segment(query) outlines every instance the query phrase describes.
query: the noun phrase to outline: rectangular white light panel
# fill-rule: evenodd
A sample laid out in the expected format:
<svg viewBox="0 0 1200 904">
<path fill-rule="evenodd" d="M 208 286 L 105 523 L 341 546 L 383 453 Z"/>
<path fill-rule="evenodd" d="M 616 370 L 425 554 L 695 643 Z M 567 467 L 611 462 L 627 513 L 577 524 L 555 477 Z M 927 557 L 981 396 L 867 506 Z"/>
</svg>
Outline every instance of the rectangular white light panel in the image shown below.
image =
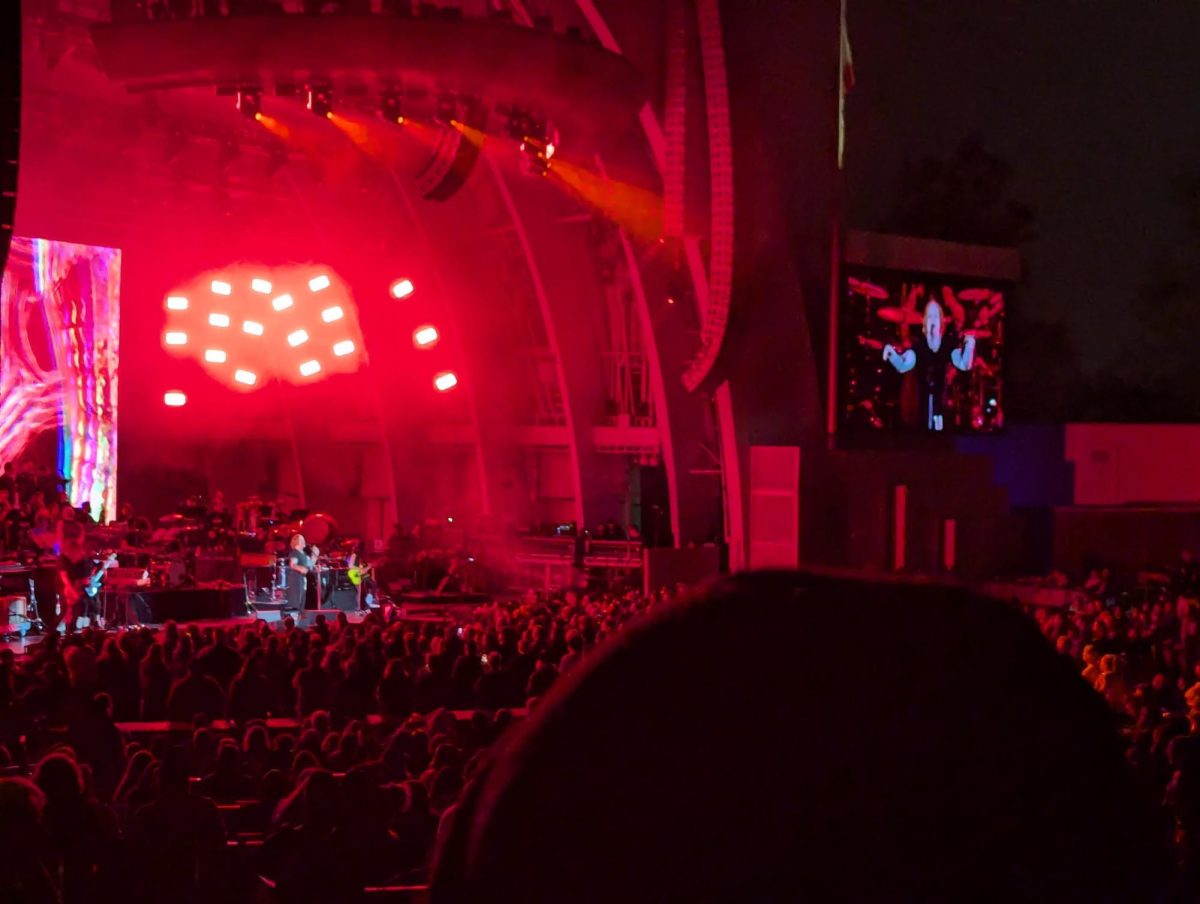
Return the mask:
<svg viewBox="0 0 1200 904">
<path fill-rule="evenodd" d="M 231 319 L 228 314 L 214 312 L 209 315 L 208 321 L 211 326 L 225 328 L 230 327 Z"/>
<path fill-rule="evenodd" d="M 344 340 L 337 343 L 333 346 L 333 351 L 335 355 L 340 357 L 352 354 L 355 350 L 355 343 L 351 340 Z"/>
<path fill-rule="evenodd" d="M 289 294 L 283 294 L 273 299 L 272 304 L 274 310 L 279 311 L 285 310 L 293 305 L 293 297 Z"/>
<path fill-rule="evenodd" d="M 287 340 L 290 346 L 295 347 L 307 342 L 309 338 L 307 331 L 303 329 L 298 329 L 288 335 Z"/>
<path fill-rule="evenodd" d="M 211 281 L 211 289 L 214 294 L 228 296 L 232 294 L 232 286 L 227 282 L 216 280 Z"/>
<path fill-rule="evenodd" d="M 178 331 L 170 331 L 165 334 L 165 344 L 172 346 L 182 346 L 187 344 L 188 337 L 186 332 Z"/>
<path fill-rule="evenodd" d="M 322 311 L 321 317 L 324 322 L 329 323 L 342 319 L 344 315 L 343 309 L 339 306 L 332 306 Z"/>
<path fill-rule="evenodd" d="M 245 333 L 256 336 L 262 336 L 264 332 L 264 328 L 263 324 L 253 321 L 248 320 L 243 322 L 242 328 Z"/>
<path fill-rule="evenodd" d="M 188 298 L 181 296 L 169 296 L 166 300 L 166 308 L 169 310 L 182 311 L 188 309 Z"/>
<path fill-rule="evenodd" d="M 320 371 L 321 368 L 319 362 L 315 360 L 309 360 L 300 365 L 299 370 L 302 375 L 307 377 L 315 374 Z"/>
<path fill-rule="evenodd" d="M 256 278 L 251 280 L 251 287 L 253 291 L 262 294 L 269 294 L 272 290 L 272 285 L 270 281 L 260 278 Z"/>
<path fill-rule="evenodd" d="M 234 376 L 237 382 L 247 385 L 254 385 L 257 380 L 257 376 L 252 372 L 241 369 L 237 369 Z"/>
<path fill-rule="evenodd" d="M 207 349 L 205 352 L 205 361 L 209 363 L 225 363 L 227 359 L 226 351 L 218 349 Z"/>
<path fill-rule="evenodd" d="M 312 292 L 317 292 L 327 288 L 331 285 L 331 281 L 327 275 L 320 275 L 309 280 L 309 287 Z"/>
</svg>

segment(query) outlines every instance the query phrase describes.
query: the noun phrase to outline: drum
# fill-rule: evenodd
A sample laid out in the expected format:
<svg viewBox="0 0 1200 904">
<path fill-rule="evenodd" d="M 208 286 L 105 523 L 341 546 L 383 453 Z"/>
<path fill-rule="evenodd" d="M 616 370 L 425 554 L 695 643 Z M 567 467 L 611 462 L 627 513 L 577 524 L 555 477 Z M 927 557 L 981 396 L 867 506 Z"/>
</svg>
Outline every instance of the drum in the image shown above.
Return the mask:
<svg viewBox="0 0 1200 904">
<path fill-rule="evenodd" d="M 324 513 L 315 513 L 305 517 L 300 526 L 300 531 L 304 536 L 308 544 L 326 548 L 339 531 L 336 521 L 330 516 Z"/>
</svg>

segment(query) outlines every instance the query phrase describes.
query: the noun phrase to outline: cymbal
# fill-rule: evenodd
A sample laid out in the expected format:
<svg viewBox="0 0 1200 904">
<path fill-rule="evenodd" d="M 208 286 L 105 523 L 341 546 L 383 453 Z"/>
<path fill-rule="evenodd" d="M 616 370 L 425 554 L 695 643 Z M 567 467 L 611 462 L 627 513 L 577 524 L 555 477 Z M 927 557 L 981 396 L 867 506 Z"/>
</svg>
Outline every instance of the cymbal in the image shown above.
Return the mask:
<svg viewBox="0 0 1200 904">
<path fill-rule="evenodd" d="M 871 299 L 881 300 L 889 298 L 889 294 L 886 289 L 868 282 L 851 277 L 848 282 L 851 291 Z"/>
<path fill-rule="evenodd" d="M 967 289 L 957 293 L 959 298 L 967 301 L 978 302 L 989 300 L 994 294 L 992 290 L 984 288 L 976 288 L 972 289 Z"/>
<path fill-rule="evenodd" d="M 886 307 L 877 309 L 876 313 L 880 318 L 892 323 L 901 324 L 920 325 L 923 321 L 922 315 L 916 311 L 897 307 Z"/>
<path fill-rule="evenodd" d="M 859 336 L 858 341 L 862 346 L 878 350 L 883 350 L 884 344 L 882 341 L 861 336 Z"/>
</svg>

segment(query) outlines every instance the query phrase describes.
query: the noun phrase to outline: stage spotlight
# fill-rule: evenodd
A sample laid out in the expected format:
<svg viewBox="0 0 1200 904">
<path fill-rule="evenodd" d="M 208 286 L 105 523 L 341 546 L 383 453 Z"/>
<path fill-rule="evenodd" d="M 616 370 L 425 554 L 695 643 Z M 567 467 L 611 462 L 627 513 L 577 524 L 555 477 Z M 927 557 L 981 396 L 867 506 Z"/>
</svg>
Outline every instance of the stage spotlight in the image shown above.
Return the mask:
<svg viewBox="0 0 1200 904">
<path fill-rule="evenodd" d="M 303 363 L 299 366 L 299 372 L 306 377 L 314 375 L 320 371 L 321 367 L 319 362 L 315 360 L 310 360 Z"/>
<path fill-rule="evenodd" d="M 413 342 L 416 347 L 424 349 L 432 348 L 439 341 L 439 334 L 436 328 L 431 325 L 425 325 L 416 329 L 413 334 Z"/>
<path fill-rule="evenodd" d="M 549 134 L 539 136 L 525 136 L 520 144 L 519 149 L 521 153 L 523 170 L 530 175 L 545 176 L 550 168 L 551 161 L 557 150 L 557 135 Z"/>
<path fill-rule="evenodd" d="M 355 351 L 355 343 L 351 340 L 344 340 L 337 343 L 333 346 L 333 351 L 335 356 L 342 357 L 351 354 Z"/>
<path fill-rule="evenodd" d="M 328 288 L 331 284 L 330 278 L 326 275 L 320 275 L 313 278 L 309 281 L 310 292 L 318 292 Z"/>
<path fill-rule="evenodd" d="M 401 125 L 405 125 L 406 119 L 403 113 L 403 105 L 401 91 L 386 91 L 381 96 L 379 113 L 383 120 Z"/>
<path fill-rule="evenodd" d="M 307 93 L 307 109 L 316 115 L 328 118 L 332 115 L 332 88 L 326 85 L 310 86 Z"/>
<path fill-rule="evenodd" d="M 266 279 L 256 278 L 251 280 L 251 287 L 252 291 L 262 294 L 270 294 L 272 290 L 272 283 Z"/>
<path fill-rule="evenodd" d="M 236 109 L 244 116 L 251 119 L 258 119 L 261 113 L 261 89 L 255 88 L 244 88 L 238 90 L 236 94 Z"/>
<path fill-rule="evenodd" d="M 296 347 L 308 341 L 309 336 L 306 330 L 302 329 L 298 329 L 288 335 L 287 340 L 290 346 Z"/>
<path fill-rule="evenodd" d="M 166 300 L 166 307 L 168 310 L 183 311 L 188 309 L 188 298 L 181 296 L 169 296 Z"/>
<path fill-rule="evenodd" d="M 275 311 L 282 311 L 290 308 L 293 304 L 293 297 L 289 294 L 284 294 L 273 299 L 272 304 Z"/>
<path fill-rule="evenodd" d="M 226 328 L 230 326 L 231 320 L 230 315 L 223 313 L 218 313 L 214 312 L 209 314 L 208 321 L 211 326 L 222 328 Z"/>
<path fill-rule="evenodd" d="M 211 290 L 214 294 L 228 296 L 232 294 L 232 286 L 227 282 L 216 280 L 211 281 Z"/>
<path fill-rule="evenodd" d="M 209 363 L 225 363 L 227 359 L 227 355 L 224 350 L 216 349 L 205 349 L 204 360 Z"/>
<path fill-rule="evenodd" d="M 322 311 L 321 315 L 322 319 L 325 323 L 330 323 L 342 319 L 344 315 L 343 309 L 339 306 L 333 306 Z"/>
<path fill-rule="evenodd" d="M 393 297 L 397 299 L 403 299 L 412 295 L 415 287 L 410 279 L 404 278 L 393 283 L 390 290 Z"/>
<path fill-rule="evenodd" d="M 188 337 L 186 332 L 178 331 L 170 331 L 165 334 L 164 339 L 166 345 L 171 346 L 182 346 L 187 345 Z"/>
<path fill-rule="evenodd" d="M 263 324 L 253 321 L 248 320 L 243 322 L 242 330 L 247 334 L 257 336 L 262 336 L 264 333 L 264 328 Z"/>
<path fill-rule="evenodd" d="M 163 401 L 165 405 L 169 407 L 183 407 L 187 402 L 187 398 L 186 394 L 180 391 L 168 391 L 164 393 Z"/>
<path fill-rule="evenodd" d="M 245 385 L 252 386 L 257 382 L 257 376 L 252 372 L 238 368 L 235 372 L 234 377 L 236 381 Z"/>
<path fill-rule="evenodd" d="M 454 388 L 458 382 L 457 376 L 452 372 L 442 372 L 437 375 L 434 380 L 434 385 L 437 390 L 441 392 L 446 392 Z"/>
</svg>

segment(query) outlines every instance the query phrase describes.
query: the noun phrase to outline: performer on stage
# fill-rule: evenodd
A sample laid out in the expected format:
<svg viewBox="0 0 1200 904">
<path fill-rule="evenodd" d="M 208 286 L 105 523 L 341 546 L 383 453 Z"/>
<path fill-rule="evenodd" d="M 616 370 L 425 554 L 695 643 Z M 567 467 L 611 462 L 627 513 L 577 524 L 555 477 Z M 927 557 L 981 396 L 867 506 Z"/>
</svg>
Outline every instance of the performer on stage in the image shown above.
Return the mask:
<svg viewBox="0 0 1200 904">
<path fill-rule="evenodd" d="M 301 610 L 305 608 L 307 583 L 307 575 L 316 567 L 319 550 L 314 545 L 311 556 L 305 553 L 306 540 L 302 534 L 294 534 L 291 539 L 287 559 L 287 566 L 289 571 L 287 583 L 287 608 Z"/>
<path fill-rule="evenodd" d="M 884 346 L 882 358 L 901 374 L 917 369 L 922 402 L 925 408 L 927 429 L 937 432 L 943 431 L 943 406 L 945 393 L 947 368 L 951 365 L 959 371 L 967 372 L 972 368 L 976 340 L 973 334 L 967 332 L 959 348 L 944 343 L 945 326 L 941 306 L 935 301 L 931 301 L 925 306 L 922 332 L 912 347 L 900 353 L 891 343 Z"/>
<path fill-rule="evenodd" d="M 99 608 L 95 587 L 88 593 L 88 586 L 96 575 L 101 574 L 116 561 L 114 555 L 98 568 L 91 557 L 87 555 L 81 542 L 75 539 L 68 539 L 65 543 L 59 561 L 59 595 L 61 616 L 65 621 L 67 635 L 76 632 L 78 619 L 86 615 L 92 625 L 96 624 Z"/>
</svg>

